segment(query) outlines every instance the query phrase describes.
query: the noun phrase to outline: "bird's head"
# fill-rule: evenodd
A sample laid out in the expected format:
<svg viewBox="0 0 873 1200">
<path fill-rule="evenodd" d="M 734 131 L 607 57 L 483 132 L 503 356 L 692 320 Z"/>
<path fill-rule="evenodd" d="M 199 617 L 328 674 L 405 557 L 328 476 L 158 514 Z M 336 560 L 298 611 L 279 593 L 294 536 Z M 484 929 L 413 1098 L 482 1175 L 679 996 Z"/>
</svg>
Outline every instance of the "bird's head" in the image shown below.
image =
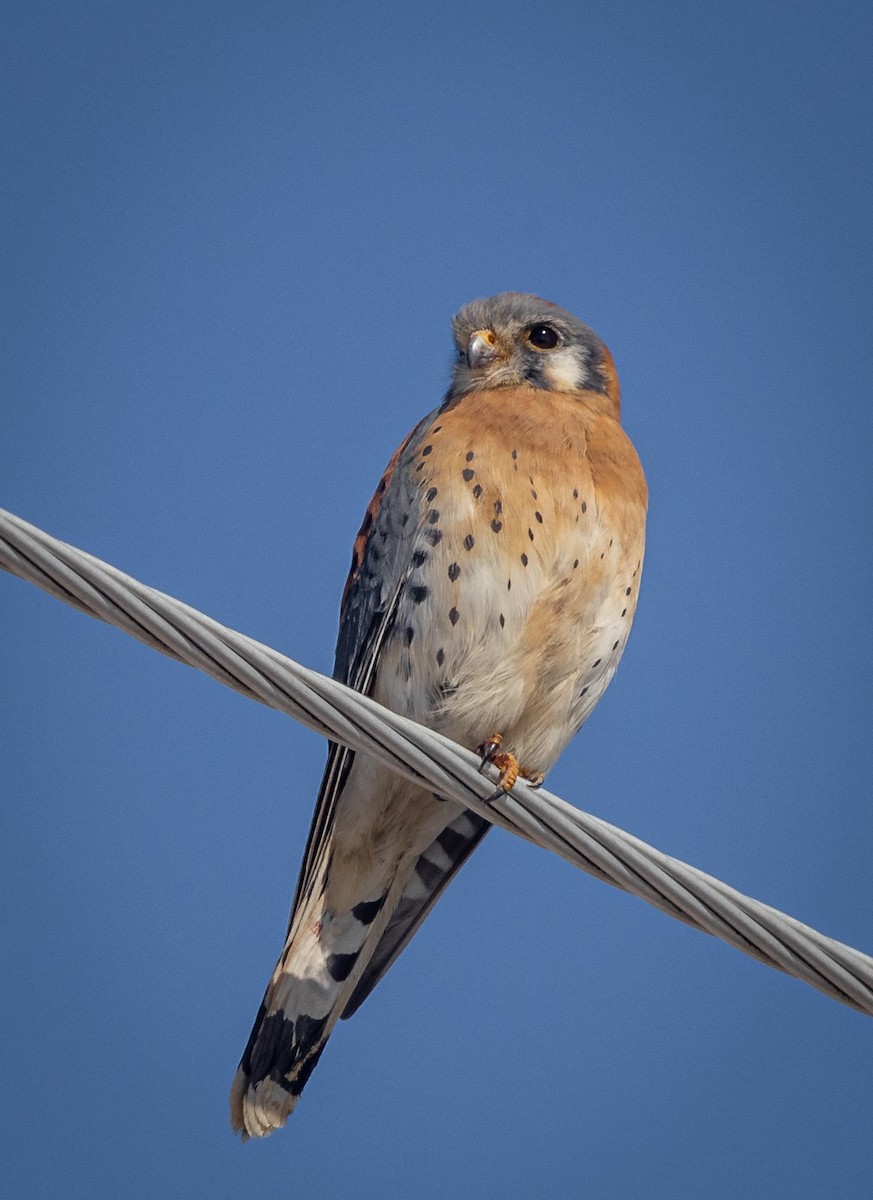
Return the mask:
<svg viewBox="0 0 873 1200">
<path fill-rule="evenodd" d="M 567 311 L 536 296 L 521 293 L 508 292 L 470 302 L 453 317 L 452 326 L 457 352 L 449 398 L 454 399 L 471 392 L 508 386 L 522 386 L 560 392 L 595 392 L 605 397 L 618 416 L 619 390 L 617 377 L 610 353 L 596 333 Z"/>
</svg>

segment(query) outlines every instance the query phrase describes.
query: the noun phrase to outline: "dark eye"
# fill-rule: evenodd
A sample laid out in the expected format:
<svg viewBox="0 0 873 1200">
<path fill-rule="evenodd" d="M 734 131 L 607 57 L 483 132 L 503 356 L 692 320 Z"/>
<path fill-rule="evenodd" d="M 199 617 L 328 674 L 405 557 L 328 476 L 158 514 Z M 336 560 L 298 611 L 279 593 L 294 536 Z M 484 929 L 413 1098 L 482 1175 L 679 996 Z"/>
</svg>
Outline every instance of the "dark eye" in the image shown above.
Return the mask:
<svg viewBox="0 0 873 1200">
<path fill-rule="evenodd" d="M 532 327 L 529 332 L 528 337 L 529 342 L 538 349 L 545 350 L 549 350 L 554 348 L 558 345 L 559 339 L 557 332 L 553 327 L 545 324 L 539 324 Z"/>
</svg>

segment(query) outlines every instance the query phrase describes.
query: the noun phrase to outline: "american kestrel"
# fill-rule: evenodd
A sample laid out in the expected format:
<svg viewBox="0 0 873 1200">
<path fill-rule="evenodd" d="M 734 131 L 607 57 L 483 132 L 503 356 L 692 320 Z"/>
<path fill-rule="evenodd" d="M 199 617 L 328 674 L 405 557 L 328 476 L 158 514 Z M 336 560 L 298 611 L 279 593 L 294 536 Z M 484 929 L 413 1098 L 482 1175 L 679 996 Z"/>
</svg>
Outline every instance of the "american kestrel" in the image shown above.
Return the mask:
<svg viewBox="0 0 873 1200">
<path fill-rule="evenodd" d="M 457 355 L 451 384 L 443 402 L 414 428 L 387 465 L 357 536 L 342 605 L 334 675 L 339 680 L 499 763 L 503 786 L 509 786 L 516 771 L 539 780 L 592 711 L 618 667 L 638 600 L 648 488 L 635 450 L 620 426 L 619 386 L 611 354 L 596 334 L 567 311 L 531 295 L 505 293 L 464 306 L 452 322 Z M 364 756 L 331 743 L 284 945 L 233 1083 L 230 1102 L 233 1128 L 244 1136 L 264 1136 L 286 1122 L 338 1019 L 352 1016 L 410 940 L 452 877 L 491 826 L 484 819 L 405 780 Z"/>
</svg>

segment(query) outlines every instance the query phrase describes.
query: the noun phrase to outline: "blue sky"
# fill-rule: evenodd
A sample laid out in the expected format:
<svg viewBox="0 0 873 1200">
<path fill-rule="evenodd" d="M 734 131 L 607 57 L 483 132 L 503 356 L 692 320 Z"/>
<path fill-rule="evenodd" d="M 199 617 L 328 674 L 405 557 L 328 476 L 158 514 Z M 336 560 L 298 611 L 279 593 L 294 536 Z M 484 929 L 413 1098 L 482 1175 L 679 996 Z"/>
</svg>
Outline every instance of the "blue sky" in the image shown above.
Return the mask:
<svg viewBox="0 0 873 1200">
<path fill-rule="evenodd" d="M 592 323 L 613 350 L 623 384 L 625 420 L 652 487 L 647 562 L 635 633 L 611 691 L 549 778 L 556 792 L 838 938 L 873 951 L 871 401 L 871 13 L 868 5 L 632 3 L 369 5 L 9 2 L 0 73 L 2 506 L 322 671 L 331 666 L 338 603 L 359 518 L 391 450 L 446 386 L 451 314 L 469 299 L 508 288 L 542 293 Z M 0 859 L 2 1194 L 47 1197 L 413 1196 L 661 1198 L 868 1197 L 873 1160 L 870 1129 L 873 1022 L 502 833 L 491 835 L 368 1004 L 336 1033 L 289 1127 L 266 1143 L 241 1147 L 228 1132 L 226 1093 L 280 942 L 324 756 L 317 737 L 17 581 L 0 578 L 3 749 Z"/>
</svg>

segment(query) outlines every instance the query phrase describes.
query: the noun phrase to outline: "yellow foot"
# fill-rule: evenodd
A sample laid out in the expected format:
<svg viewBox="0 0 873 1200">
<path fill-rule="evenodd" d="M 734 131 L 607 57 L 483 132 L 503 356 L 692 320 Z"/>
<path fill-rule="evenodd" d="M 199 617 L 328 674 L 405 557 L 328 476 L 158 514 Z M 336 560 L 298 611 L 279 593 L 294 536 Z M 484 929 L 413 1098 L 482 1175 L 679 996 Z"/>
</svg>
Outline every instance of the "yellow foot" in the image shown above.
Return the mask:
<svg viewBox="0 0 873 1200">
<path fill-rule="evenodd" d="M 500 773 L 498 780 L 498 790 L 487 800 L 489 804 L 510 791 L 520 776 L 525 779 L 534 787 L 542 786 L 544 775 L 541 771 L 532 771 L 522 768 L 512 753 L 498 751 L 503 739 L 502 734 L 496 732 L 477 749 L 482 758 L 481 772 L 489 763 L 497 767 Z"/>
<path fill-rule="evenodd" d="M 492 754 L 491 760 L 492 764 L 497 767 L 500 772 L 498 780 L 498 796 L 502 793 L 508 793 L 516 783 L 520 772 L 519 763 L 513 754 L 506 752 Z"/>
<path fill-rule="evenodd" d="M 531 787 L 538 788 L 544 783 L 545 775 L 542 771 L 531 771 L 522 768 L 519 772 L 522 778 L 527 780 Z"/>
</svg>

